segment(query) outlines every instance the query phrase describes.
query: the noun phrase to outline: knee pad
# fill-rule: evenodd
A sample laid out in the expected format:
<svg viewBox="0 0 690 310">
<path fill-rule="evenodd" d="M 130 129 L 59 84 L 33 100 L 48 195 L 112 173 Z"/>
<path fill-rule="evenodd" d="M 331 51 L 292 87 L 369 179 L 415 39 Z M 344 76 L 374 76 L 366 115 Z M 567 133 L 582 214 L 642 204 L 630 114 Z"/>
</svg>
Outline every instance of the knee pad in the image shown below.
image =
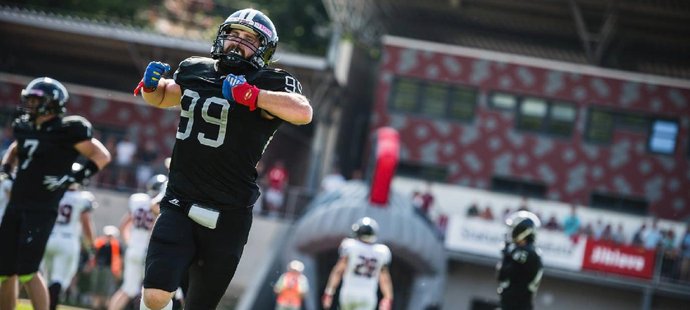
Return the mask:
<svg viewBox="0 0 690 310">
<path fill-rule="evenodd" d="M 18 277 L 20 284 L 24 284 L 30 281 L 35 275 L 35 273 L 30 273 L 32 274 L 23 275 L 19 275 Z"/>
</svg>

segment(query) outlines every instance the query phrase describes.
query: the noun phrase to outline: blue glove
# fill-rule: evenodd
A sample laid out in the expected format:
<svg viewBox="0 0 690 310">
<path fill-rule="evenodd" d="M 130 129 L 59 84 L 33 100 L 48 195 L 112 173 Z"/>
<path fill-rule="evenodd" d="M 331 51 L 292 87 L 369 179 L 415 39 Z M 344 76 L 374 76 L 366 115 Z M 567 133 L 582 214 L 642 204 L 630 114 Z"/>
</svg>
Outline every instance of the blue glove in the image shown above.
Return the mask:
<svg viewBox="0 0 690 310">
<path fill-rule="evenodd" d="M 236 86 L 241 84 L 246 83 L 246 78 L 242 75 L 238 75 L 228 74 L 224 81 L 223 80 L 222 91 L 223 95 L 226 99 L 231 101 L 235 101 L 234 97 L 233 99 L 232 89 Z"/>
<path fill-rule="evenodd" d="M 163 74 L 164 74 L 171 70 L 171 68 L 168 64 L 156 61 L 154 61 L 149 63 L 145 71 L 142 81 L 143 81 L 145 90 L 149 90 L 152 91 L 156 89 L 158 85 L 159 81 Z"/>
</svg>

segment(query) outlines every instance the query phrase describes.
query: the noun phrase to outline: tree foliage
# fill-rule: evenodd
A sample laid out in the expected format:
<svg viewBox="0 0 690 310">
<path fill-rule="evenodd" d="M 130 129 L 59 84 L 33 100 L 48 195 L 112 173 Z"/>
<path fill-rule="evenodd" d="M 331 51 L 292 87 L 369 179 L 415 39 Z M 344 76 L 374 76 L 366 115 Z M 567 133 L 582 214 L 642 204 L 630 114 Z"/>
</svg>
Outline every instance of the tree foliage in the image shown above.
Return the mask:
<svg viewBox="0 0 690 310">
<path fill-rule="evenodd" d="M 330 22 L 321 0 L 256 0 L 252 1 L 224 0 L 141 0 L 134 1 L 104 0 L 4 0 L 4 4 L 52 13 L 118 23 L 150 29 L 154 31 L 162 31 L 156 21 L 164 18 L 173 25 L 171 29 L 182 29 L 191 31 L 167 31 L 166 34 L 212 40 L 219 23 L 236 10 L 249 7 L 259 9 L 268 15 L 276 25 L 280 41 L 279 45 L 280 49 L 309 54 L 324 55 L 328 44 L 330 32 Z M 194 37 L 197 33 L 200 37 Z"/>
</svg>

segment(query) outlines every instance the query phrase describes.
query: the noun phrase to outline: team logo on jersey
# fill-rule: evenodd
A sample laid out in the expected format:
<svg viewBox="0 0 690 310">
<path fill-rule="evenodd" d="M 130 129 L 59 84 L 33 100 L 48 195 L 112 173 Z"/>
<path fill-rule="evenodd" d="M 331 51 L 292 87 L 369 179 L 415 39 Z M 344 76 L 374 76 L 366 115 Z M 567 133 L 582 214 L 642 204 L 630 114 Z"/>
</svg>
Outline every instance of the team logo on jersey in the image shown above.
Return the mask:
<svg viewBox="0 0 690 310">
<path fill-rule="evenodd" d="M 168 201 L 170 203 L 174 205 L 179 207 L 180 206 L 179 204 L 179 200 L 175 198 L 176 199 L 172 199 Z"/>
<path fill-rule="evenodd" d="M 244 96 L 244 100 L 249 100 L 251 98 L 252 94 L 252 90 L 250 89 L 248 89 Z"/>
</svg>

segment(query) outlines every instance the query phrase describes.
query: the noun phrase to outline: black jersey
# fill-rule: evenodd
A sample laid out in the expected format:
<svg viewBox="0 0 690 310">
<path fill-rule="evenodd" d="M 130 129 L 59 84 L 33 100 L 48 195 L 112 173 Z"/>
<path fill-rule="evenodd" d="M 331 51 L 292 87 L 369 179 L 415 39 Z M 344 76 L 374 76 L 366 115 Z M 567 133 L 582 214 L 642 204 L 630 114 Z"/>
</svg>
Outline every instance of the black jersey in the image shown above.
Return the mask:
<svg viewBox="0 0 690 310">
<path fill-rule="evenodd" d="M 80 154 L 75 148 L 75 144 L 92 138 L 91 124 L 84 118 L 79 116 L 68 116 L 66 117 L 56 117 L 44 123 L 39 128 L 32 122 L 20 117 L 13 123 L 14 135 L 17 145 L 16 149 L 18 161 L 16 178 L 13 185 L 8 205 L 23 208 L 45 208 L 57 210 L 60 200 L 65 190 L 48 191 L 43 183 L 45 176 L 53 176 L 60 177 L 71 172 L 72 165 Z"/>
<path fill-rule="evenodd" d="M 278 117 L 270 120 L 262 117 L 259 111 L 250 112 L 248 107 L 224 98 L 222 92 L 222 86 L 225 76 L 216 70 L 216 60 L 203 57 L 191 57 L 181 62 L 173 78 L 182 89 L 181 114 L 171 161 L 168 191 L 179 199 L 219 206 L 244 207 L 252 205 L 260 195 L 256 183 L 257 173 L 255 168 L 263 153 L 282 121 Z M 301 93 L 301 84 L 286 71 L 270 68 L 266 68 L 245 74 L 248 83 L 265 90 Z"/>
<path fill-rule="evenodd" d="M 532 243 L 521 246 L 510 245 L 505 251 L 498 274 L 499 285 L 498 292 L 501 296 L 503 309 L 531 309 L 533 297 L 537 290 L 541 280 L 543 272 L 543 268 L 539 252 Z"/>
</svg>

